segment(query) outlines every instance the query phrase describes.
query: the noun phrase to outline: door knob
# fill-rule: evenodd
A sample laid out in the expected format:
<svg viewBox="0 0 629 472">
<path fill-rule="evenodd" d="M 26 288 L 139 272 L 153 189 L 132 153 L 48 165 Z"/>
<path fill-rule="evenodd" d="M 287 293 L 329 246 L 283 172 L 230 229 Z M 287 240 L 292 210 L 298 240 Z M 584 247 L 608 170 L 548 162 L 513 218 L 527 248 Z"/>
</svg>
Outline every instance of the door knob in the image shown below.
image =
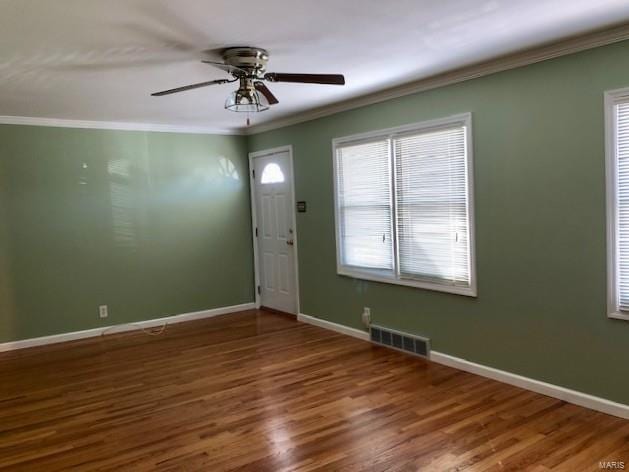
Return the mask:
<svg viewBox="0 0 629 472">
<path fill-rule="evenodd" d="M 294 240 L 291 239 L 286 241 L 287 245 L 292 246 L 294 245 Z"/>
</svg>

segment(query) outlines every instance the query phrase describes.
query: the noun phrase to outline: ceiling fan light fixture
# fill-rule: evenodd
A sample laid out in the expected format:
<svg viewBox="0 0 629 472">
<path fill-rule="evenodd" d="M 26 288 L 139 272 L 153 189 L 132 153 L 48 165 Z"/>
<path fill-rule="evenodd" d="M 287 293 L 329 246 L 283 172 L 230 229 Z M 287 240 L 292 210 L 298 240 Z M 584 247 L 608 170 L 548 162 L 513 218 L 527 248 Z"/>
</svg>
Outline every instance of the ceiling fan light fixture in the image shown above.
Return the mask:
<svg viewBox="0 0 629 472">
<path fill-rule="evenodd" d="M 225 103 L 225 109 L 236 112 L 261 112 L 269 109 L 269 102 L 265 97 L 254 89 L 250 88 L 239 88 L 239 89 L 231 93 L 228 97 Z"/>
</svg>

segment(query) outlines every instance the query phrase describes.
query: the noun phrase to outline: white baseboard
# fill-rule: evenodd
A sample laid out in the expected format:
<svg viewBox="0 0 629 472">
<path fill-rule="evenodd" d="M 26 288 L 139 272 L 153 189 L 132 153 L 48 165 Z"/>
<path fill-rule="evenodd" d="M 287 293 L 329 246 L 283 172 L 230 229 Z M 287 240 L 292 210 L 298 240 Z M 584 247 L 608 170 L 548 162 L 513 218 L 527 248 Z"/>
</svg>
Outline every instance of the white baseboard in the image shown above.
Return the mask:
<svg viewBox="0 0 629 472">
<path fill-rule="evenodd" d="M 570 403 L 629 420 L 629 405 L 615 402 L 602 398 L 515 374 L 472 362 L 433 350 L 430 355 L 430 361 L 482 376 L 565 401 Z M 299 314 L 297 320 L 351 336 L 359 339 L 369 341 L 369 334 L 364 331 L 307 315 Z"/>
<path fill-rule="evenodd" d="M 311 316 L 299 313 L 297 317 L 298 321 L 334 331 L 363 340 L 369 340 L 369 334 L 368 332 L 346 326 Z"/>
<path fill-rule="evenodd" d="M 609 400 L 559 386 L 515 374 L 472 362 L 432 350 L 430 357 L 431 361 L 512 385 L 555 398 L 577 405 L 619 417 L 629 419 L 629 405 L 614 402 Z"/>
<path fill-rule="evenodd" d="M 217 308 L 148 320 L 127 323 L 85 330 L 9 342 L 0 344 L 0 352 L 2 352 L 70 341 L 99 336 L 107 332 L 107 334 L 118 333 L 159 326 L 166 324 L 171 324 L 213 317 L 225 314 L 248 310 L 256 308 L 255 303 L 248 303 L 237 305 Z"/>
</svg>

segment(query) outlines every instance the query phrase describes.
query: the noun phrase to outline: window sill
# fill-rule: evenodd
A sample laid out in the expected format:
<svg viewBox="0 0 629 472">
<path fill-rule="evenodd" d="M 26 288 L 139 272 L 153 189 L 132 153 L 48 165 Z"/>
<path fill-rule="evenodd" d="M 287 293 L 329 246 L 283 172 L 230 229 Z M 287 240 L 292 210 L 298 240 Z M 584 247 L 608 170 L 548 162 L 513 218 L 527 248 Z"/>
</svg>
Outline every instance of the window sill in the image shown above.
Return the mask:
<svg viewBox="0 0 629 472">
<path fill-rule="evenodd" d="M 477 297 L 477 292 L 475 286 L 471 287 L 465 287 L 446 285 L 424 281 L 417 280 L 401 279 L 394 278 L 385 272 L 376 270 L 360 270 L 350 269 L 346 267 L 337 267 L 337 274 L 357 279 L 411 287 L 454 294 L 471 297 Z M 629 319 L 628 317 L 623 319 Z"/>
<path fill-rule="evenodd" d="M 608 318 L 622 320 L 629 321 L 629 313 L 615 311 L 617 312 L 614 312 L 608 313 Z"/>
</svg>

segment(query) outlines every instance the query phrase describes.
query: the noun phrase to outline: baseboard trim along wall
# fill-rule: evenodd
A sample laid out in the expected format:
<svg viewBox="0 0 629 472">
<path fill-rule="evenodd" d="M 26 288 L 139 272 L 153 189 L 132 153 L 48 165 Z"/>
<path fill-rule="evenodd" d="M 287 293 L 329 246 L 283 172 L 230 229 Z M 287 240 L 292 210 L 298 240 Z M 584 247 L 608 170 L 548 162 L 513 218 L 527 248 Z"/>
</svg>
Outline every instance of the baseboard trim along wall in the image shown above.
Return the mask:
<svg viewBox="0 0 629 472">
<path fill-rule="evenodd" d="M 100 336 L 106 332 L 108 334 L 119 333 L 153 327 L 213 317 L 221 315 L 254 309 L 256 308 L 255 302 L 223 307 L 165 317 L 102 327 L 79 331 L 59 334 L 4 343 L 0 344 L 0 352 L 4 352 L 8 351 L 71 341 Z"/>
<path fill-rule="evenodd" d="M 433 350 L 430 355 L 430 361 L 468 372 L 535 392 L 555 398 L 580 406 L 629 420 L 629 405 L 618 403 L 602 398 L 515 374 L 472 362 Z M 363 340 L 369 341 L 369 334 L 365 331 L 360 330 L 304 314 L 298 314 L 298 321 L 314 325 Z"/>
<path fill-rule="evenodd" d="M 363 340 L 369 341 L 370 337 L 368 332 L 336 323 L 300 313 L 297 317 L 298 321 L 334 331 L 353 337 Z"/>
</svg>

